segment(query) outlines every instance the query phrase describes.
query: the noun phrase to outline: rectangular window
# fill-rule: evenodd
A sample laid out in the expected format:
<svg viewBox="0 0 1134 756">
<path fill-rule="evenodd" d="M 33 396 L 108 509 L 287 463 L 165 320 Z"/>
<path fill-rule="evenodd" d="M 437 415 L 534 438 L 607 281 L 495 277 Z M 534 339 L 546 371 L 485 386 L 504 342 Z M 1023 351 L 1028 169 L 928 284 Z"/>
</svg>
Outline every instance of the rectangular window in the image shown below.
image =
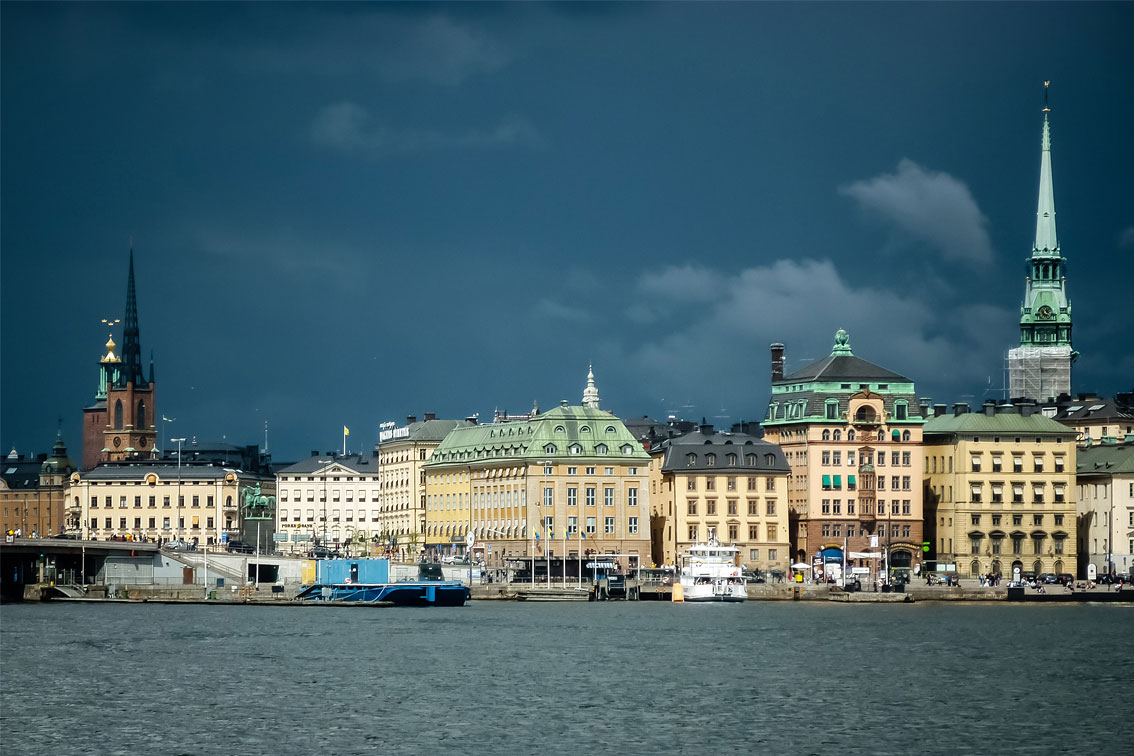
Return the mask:
<svg viewBox="0 0 1134 756">
<path fill-rule="evenodd" d="M 1062 526 L 1064 523 L 1064 514 L 1054 514 L 1054 524 L 1057 526 Z"/>
<path fill-rule="evenodd" d="M 906 499 L 902 501 L 902 515 L 911 515 L 911 500 Z"/>
<path fill-rule="evenodd" d="M 119 528 L 122 529 L 126 529 L 127 525 L 127 518 L 123 517 L 122 516 L 119 520 Z"/>
<path fill-rule="evenodd" d="M 604 506 L 614 506 L 614 487 L 610 486 L 604 486 Z"/>
<path fill-rule="evenodd" d="M 706 490 L 711 491 L 715 490 L 715 477 L 706 477 Z"/>
<path fill-rule="evenodd" d="M 687 477 L 687 491 L 696 491 L 696 477 Z"/>
<path fill-rule="evenodd" d="M 982 459 L 980 454 L 971 454 L 971 472 L 981 472 L 981 459 Z"/>
<path fill-rule="evenodd" d="M 737 515 L 737 503 L 735 499 L 730 499 L 727 503 L 727 509 L 728 515 L 733 516 Z"/>
<path fill-rule="evenodd" d="M 596 474 L 596 468 L 594 467 L 585 467 L 585 475 L 592 476 Z"/>
<path fill-rule="evenodd" d="M 1055 455 L 1054 460 L 1054 469 L 1056 473 L 1062 473 L 1064 470 L 1064 459 L 1063 455 Z"/>
<path fill-rule="evenodd" d="M 830 499 L 823 499 L 821 503 L 821 510 L 822 514 L 826 515 L 830 515 Z"/>
<path fill-rule="evenodd" d="M 841 451 L 836 450 L 832 452 L 832 465 L 841 465 Z"/>
<path fill-rule="evenodd" d="M 776 500 L 767 500 L 766 503 L 766 516 L 774 516 L 776 513 Z"/>
<path fill-rule="evenodd" d="M 837 538 L 842 536 L 842 525 L 839 523 L 834 523 L 832 527 L 832 536 Z"/>
<path fill-rule="evenodd" d="M 711 516 L 716 514 L 716 500 L 709 499 L 706 503 L 706 514 Z"/>
<path fill-rule="evenodd" d="M 633 507 L 638 506 L 638 487 L 629 487 L 627 490 L 627 505 Z"/>
<path fill-rule="evenodd" d="M 156 526 L 156 519 L 155 517 L 152 517 L 148 518 L 148 528 L 153 530 Z"/>
<path fill-rule="evenodd" d="M 758 502 L 754 500 L 748 500 L 747 503 L 748 515 L 753 516 L 758 516 Z"/>
<path fill-rule="evenodd" d="M 192 507 L 196 507 L 195 508 L 200 506 L 199 496 L 197 495 L 193 495 L 192 498 Z"/>
<path fill-rule="evenodd" d="M 900 455 L 898 451 L 892 451 L 891 460 L 892 466 L 898 466 L 900 463 Z"/>
<path fill-rule="evenodd" d="M 578 490 L 576 486 L 572 486 L 567 488 L 567 505 L 570 507 L 577 506 Z"/>
<path fill-rule="evenodd" d="M 1016 473 L 1023 473 L 1023 457 L 1016 455 L 1013 458 L 1013 471 Z"/>
<path fill-rule="evenodd" d="M 569 516 L 568 519 L 567 531 L 569 535 L 577 534 L 578 529 L 578 516 Z"/>
<path fill-rule="evenodd" d="M 166 530 L 169 530 L 171 526 L 171 518 L 167 516 L 163 518 L 163 523 L 162 527 Z"/>
<path fill-rule="evenodd" d="M 769 555 L 768 557 L 770 561 L 776 561 L 778 557 L 778 549 L 769 549 Z"/>
<path fill-rule="evenodd" d="M 698 541 L 698 525 L 689 525 L 688 530 L 688 537 L 690 541 Z"/>
<path fill-rule="evenodd" d="M 770 476 L 765 478 L 765 490 L 770 492 L 775 490 L 775 478 Z"/>
<path fill-rule="evenodd" d="M 588 516 L 586 519 L 586 533 L 589 535 L 594 535 L 596 532 L 596 518 L 592 516 Z"/>
<path fill-rule="evenodd" d="M 757 479 L 753 477 L 747 477 L 747 491 L 757 491 Z"/>
<path fill-rule="evenodd" d="M 976 526 L 980 526 L 981 522 L 981 514 L 971 514 L 971 525 Z"/>
<path fill-rule="evenodd" d="M 127 506 L 126 501 L 126 496 L 122 495 L 124 496 L 120 496 L 119 504 L 119 508 L 124 508 Z"/>
<path fill-rule="evenodd" d="M 630 535 L 634 535 L 638 534 L 638 528 L 639 518 L 636 516 L 630 516 L 628 519 L 628 532 Z M 735 531 L 735 526 L 733 526 L 733 530 Z M 733 537 L 735 541 L 735 534 Z"/>
<path fill-rule="evenodd" d="M 585 486 L 585 506 L 595 506 L 596 502 L 596 486 Z"/>
<path fill-rule="evenodd" d="M 552 507 L 554 503 L 554 487 L 544 487 L 543 492 L 543 505 L 546 507 Z"/>
<path fill-rule="evenodd" d="M 830 537 L 831 533 L 831 525 L 828 523 L 823 523 L 821 527 L 821 532 L 822 536 L 826 537 Z"/>
<path fill-rule="evenodd" d="M 614 474 L 614 468 L 612 467 L 608 467 L 604 468 L 604 474 L 607 476 L 613 476 Z"/>
<path fill-rule="evenodd" d="M 156 497 L 152 495 L 148 497 L 148 507 L 152 508 L 156 507 Z"/>
<path fill-rule="evenodd" d="M 856 499 L 848 499 L 847 504 L 847 515 L 854 515 L 856 512 Z"/>
<path fill-rule="evenodd" d="M 759 549 L 750 549 L 750 561 L 759 561 Z"/>
<path fill-rule="evenodd" d="M 825 450 L 821 452 L 821 464 L 824 466 L 829 466 L 831 463 L 831 454 L 829 450 Z"/>
<path fill-rule="evenodd" d="M 1043 514 L 1033 514 L 1033 526 L 1043 526 Z"/>
<path fill-rule="evenodd" d="M 1033 455 L 1033 471 L 1036 473 L 1042 473 L 1044 468 L 1042 455 Z"/>
<path fill-rule="evenodd" d="M 749 534 L 748 536 L 749 540 L 759 540 L 759 525 L 749 525 Z"/>
<path fill-rule="evenodd" d="M 697 503 L 694 499 L 688 502 L 688 510 L 687 514 L 693 516 L 697 515 Z"/>
<path fill-rule="evenodd" d="M 605 534 L 614 534 L 615 530 L 615 519 L 613 516 L 605 517 L 605 525 L 604 530 Z"/>
<path fill-rule="evenodd" d="M 998 473 L 1002 472 L 1002 457 L 995 455 L 992 458 L 992 470 L 994 473 Z"/>
<path fill-rule="evenodd" d="M 726 487 L 728 491 L 736 491 L 736 477 L 727 477 L 727 483 Z"/>
<path fill-rule="evenodd" d="M 841 514 L 841 499 L 834 499 L 832 503 L 832 514 L 837 515 Z"/>
</svg>

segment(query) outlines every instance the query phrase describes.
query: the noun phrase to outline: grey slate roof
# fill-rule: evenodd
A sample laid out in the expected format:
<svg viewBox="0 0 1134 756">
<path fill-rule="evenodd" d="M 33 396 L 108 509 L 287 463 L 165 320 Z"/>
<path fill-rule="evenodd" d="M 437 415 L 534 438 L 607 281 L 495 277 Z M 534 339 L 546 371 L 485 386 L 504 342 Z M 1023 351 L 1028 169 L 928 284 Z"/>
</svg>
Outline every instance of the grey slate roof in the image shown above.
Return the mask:
<svg viewBox="0 0 1134 756">
<path fill-rule="evenodd" d="M 706 434 L 699 430 L 684 435 L 663 441 L 660 446 L 664 454 L 662 468 L 663 472 L 690 471 L 711 471 L 717 473 L 735 472 L 740 473 L 790 473 L 790 468 L 779 446 L 750 435 L 719 432 Z M 728 466 L 727 455 L 731 453 L 737 454 L 737 465 Z M 750 465 L 746 459 L 749 454 L 756 454 L 756 465 Z M 715 465 L 708 464 L 708 454 L 714 454 L 716 458 Z M 692 464 L 689 455 L 693 455 Z"/>
<path fill-rule="evenodd" d="M 356 453 L 344 457 L 336 454 L 331 457 L 325 455 L 313 456 L 276 471 L 280 475 L 298 475 L 315 473 L 321 471 L 333 462 L 356 474 L 376 474 L 379 468 L 377 455 L 369 453 Z"/>
<path fill-rule="evenodd" d="M 913 382 L 910 379 L 852 355 L 830 355 L 774 382 L 778 385 L 808 381 L 865 381 L 876 382 L 880 381 Z"/>
<path fill-rule="evenodd" d="M 0 458 L 1 465 L 0 474 L 9 490 L 24 490 L 35 489 L 39 487 L 41 469 L 43 462 L 37 459 L 29 460 L 14 460 L 6 458 Z"/>
<path fill-rule="evenodd" d="M 272 480 L 273 476 L 242 470 L 235 466 L 229 467 L 211 464 L 181 464 L 179 473 L 177 462 L 153 462 L 138 464 L 102 464 L 81 474 L 82 479 L 91 481 L 110 480 L 139 480 L 149 473 L 154 473 L 164 480 L 174 479 L 180 474 L 181 479 L 222 479 L 230 472 L 235 473 L 242 479 L 251 479 Z"/>
</svg>

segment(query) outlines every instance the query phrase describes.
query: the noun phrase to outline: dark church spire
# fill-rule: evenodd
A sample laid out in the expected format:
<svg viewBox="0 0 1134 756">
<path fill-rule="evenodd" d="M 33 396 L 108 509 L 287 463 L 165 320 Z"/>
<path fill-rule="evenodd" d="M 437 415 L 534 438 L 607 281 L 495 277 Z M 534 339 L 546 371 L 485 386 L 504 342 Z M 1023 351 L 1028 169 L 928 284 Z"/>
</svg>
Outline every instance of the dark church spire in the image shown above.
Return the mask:
<svg viewBox="0 0 1134 756">
<path fill-rule="evenodd" d="M 131 246 L 130 254 L 123 341 L 121 353 L 122 358 L 121 381 L 123 385 L 128 382 L 133 382 L 137 388 L 146 385 L 142 369 L 139 327 L 135 286 L 133 251 Z"/>
</svg>

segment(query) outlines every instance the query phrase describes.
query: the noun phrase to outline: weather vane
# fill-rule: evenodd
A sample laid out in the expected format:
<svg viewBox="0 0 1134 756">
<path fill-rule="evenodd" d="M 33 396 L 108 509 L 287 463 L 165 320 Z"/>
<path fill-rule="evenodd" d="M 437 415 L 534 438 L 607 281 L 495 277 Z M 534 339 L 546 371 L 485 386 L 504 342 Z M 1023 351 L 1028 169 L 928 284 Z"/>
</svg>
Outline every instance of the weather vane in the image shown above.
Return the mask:
<svg viewBox="0 0 1134 756">
<path fill-rule="evenodd" d="M 1044 81 L 1044 106 L 1041 112 L 1050 112 L 1050 108 L 1048 102 L 1048 93 L 1050 85 L 1050 81 Z"/>
</svg>

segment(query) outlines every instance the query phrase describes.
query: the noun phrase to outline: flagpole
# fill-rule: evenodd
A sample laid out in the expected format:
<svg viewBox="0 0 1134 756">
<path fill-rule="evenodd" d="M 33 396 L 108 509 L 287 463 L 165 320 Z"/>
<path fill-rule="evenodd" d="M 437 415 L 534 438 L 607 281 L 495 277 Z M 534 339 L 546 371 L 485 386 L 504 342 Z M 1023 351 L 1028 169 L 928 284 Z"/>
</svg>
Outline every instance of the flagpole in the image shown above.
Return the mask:
<svg viewBox="0 0 1134 756">
<path fill-rule="evenodd" d="M 550 573 L 551 565 L 551 550 L 553 542 L 553 531 L 549 530 L 546 547 L 547 555 L 546 553 L 547 561 L 547 584 L 549 589 L 551 586 L 551 571 Z"/>
<path fill-rule="evenodd" d="M 530 539 L 531 551 L 530 550 L 531 560 L 530 562 L 531 566 L 531 584 L 534 588 L 535 582 L 534 572 L 535 552 L 535 537 L 534 539 L 535 532 L 533 527 L 533 535 Z"/>
<path fill-rule="evenodd" d="M 583 554 L 583 548 L 582 544 L 583 540 L 583 531 L 580 522 L 579 533 L 578 566 L 578 585 L 581 590 L 582 587 Z"/>
<path fill-rule="evenodd" d="M 563 578 L 564 588 L 566 588 L 566 564 L 568 552 L 567 544 L 568 542 L 568 530 L 565 526 L 564 531 L 563 567 Z"/>
</svg>

